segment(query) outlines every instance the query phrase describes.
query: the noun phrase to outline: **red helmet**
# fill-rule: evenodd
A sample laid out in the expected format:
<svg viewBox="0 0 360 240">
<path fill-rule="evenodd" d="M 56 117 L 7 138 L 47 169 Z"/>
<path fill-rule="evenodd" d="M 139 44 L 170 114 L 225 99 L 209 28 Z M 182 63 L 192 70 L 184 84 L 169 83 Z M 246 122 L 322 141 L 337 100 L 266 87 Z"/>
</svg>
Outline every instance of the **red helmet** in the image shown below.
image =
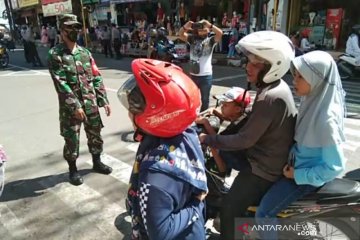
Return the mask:
<svg viewBox="0 0 360 240">
<path fill-rule="evenodd" d="M 181 133 L 195 120 L 199 111 L 201 104 L 200 91 L 192 80 L 183 72 L 181 68 L 170 63 L 149 59 L 137 59 L 132 62 L 132 70 L 135 76 L 125 82 L 118 92 L 118 96 L 123 105 L 134 114 L 135 124 L 144 131 L 152 135 L 160 137 L 172 137 Z"/>
</svg>

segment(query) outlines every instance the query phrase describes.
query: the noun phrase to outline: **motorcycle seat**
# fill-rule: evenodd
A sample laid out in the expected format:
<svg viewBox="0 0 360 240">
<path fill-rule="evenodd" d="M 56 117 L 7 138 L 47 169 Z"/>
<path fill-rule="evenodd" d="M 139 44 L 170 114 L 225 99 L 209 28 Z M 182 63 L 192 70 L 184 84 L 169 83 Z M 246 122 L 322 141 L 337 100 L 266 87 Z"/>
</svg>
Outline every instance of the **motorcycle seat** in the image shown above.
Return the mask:
<svg viewBox="0 0 360 240">
<path fill-rule="evenodd" d="M 320 204 L 331 201 L 336 201 L 336 203 L 347 203 L 351 201 L 360 201 L 360 182 L 355 181 L 353 180 L 336 178 L 332 181 L 325 184 L 324 186 L 320 187 L 318 191 L 309 194 L 303 197 L 301 200 L 312 201 L 316 201 Z"/>
</svg>

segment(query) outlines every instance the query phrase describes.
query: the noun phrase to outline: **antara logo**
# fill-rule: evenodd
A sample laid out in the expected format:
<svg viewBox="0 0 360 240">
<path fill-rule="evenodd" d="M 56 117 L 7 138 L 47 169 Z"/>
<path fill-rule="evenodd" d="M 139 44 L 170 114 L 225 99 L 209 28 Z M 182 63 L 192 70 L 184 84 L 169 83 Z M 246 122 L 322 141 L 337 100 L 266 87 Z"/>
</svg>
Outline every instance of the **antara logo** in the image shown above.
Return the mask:
<svg viewBox="0 0 360 240">
<path fill-rule="evenodd" d="M 247 223 L 245 223 L 239 226 L 237 226 L 237 230 L 243 232 L 245 234 L 249 234 L 249 224 Z"/>
</svg>

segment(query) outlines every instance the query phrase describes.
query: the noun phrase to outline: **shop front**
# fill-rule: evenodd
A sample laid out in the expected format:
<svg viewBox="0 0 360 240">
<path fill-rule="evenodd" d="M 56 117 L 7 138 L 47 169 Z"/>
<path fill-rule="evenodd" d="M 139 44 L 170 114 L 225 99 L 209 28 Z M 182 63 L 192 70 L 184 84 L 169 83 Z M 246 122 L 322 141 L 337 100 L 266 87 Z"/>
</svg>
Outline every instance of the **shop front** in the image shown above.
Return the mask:
<svg viewBox="0 0 360 240">
<path fill-rule="evenodd" d="M 359 9 L 353 1 L 335 1 L 331 0 L 327 1 L 321 0 L 291 0 L 290 5 L 289 28 L 289 32 L 293 32 L 298 31 L 301 36 L 307 36 L 310 43 L 315 44 L 317 48 L 329 50 L 342 49 L 345 47 L 346 41 L 352 25 L 356 23 L 359 18 L 358 13 L 356 14 L 353 9 Z"/>
<path fill-rule="evenodd" d="M 37 26 L 38 25 L 37 12 L 37 7 L 39 4 L 39 0 L 18 0 L 18 5 L 20 9 L 19 12 L 18 17 L 22 19 L 19 20 L 19 22 L 25 24 L 23 23 L 29 24 L 33 26 Z"/>
<path fill-rule="evenodd" d="M 95 11 L 90 14 L 91 18 L 92 25 L 95 26 L 100 26 L 107 25 L 111 23 L 111 11 L 109 2 L 104 2 L 96 6 L 96 8 Z"/>
</svg>

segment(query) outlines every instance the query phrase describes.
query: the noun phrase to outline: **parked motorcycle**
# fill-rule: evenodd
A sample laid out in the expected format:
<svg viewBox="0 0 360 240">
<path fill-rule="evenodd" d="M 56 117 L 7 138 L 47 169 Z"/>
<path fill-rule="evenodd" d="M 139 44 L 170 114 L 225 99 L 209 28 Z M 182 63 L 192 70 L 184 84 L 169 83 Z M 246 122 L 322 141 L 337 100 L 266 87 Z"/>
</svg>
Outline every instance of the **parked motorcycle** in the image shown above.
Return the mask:
<svg viewBox="0 0 360 240">
<path fill-rule="evenodd" d="M 355 57 L 352 56 L 348 54 L 344 54 L 340 55 L 338 60 L 337 63 L 338 68 L 341 79 L 344 80 L 354 78 L 360 78 L 360 66 L 356 66 L 355 61 L 356 63 Z"/>
<path fill-rule="evenodd" d="M 9 63 L 9 55 L 7 51 L 7 47 L 5 43 L 0 39 L 0 69 L 1 67 L 3 68 L 7 67 Z"/>
<path fill-rule="evenodd" d="M 155 59 L 168 62 L 175 63 L 179 63 L 180 61 L 178 54 L 177 54 L 175 49 L 175 45 L 173 41 L 169 40 L 166 42 L 161 40 L 156 43 L 153 51 L 150 56 L 151 59 Z"/>
</svg>

